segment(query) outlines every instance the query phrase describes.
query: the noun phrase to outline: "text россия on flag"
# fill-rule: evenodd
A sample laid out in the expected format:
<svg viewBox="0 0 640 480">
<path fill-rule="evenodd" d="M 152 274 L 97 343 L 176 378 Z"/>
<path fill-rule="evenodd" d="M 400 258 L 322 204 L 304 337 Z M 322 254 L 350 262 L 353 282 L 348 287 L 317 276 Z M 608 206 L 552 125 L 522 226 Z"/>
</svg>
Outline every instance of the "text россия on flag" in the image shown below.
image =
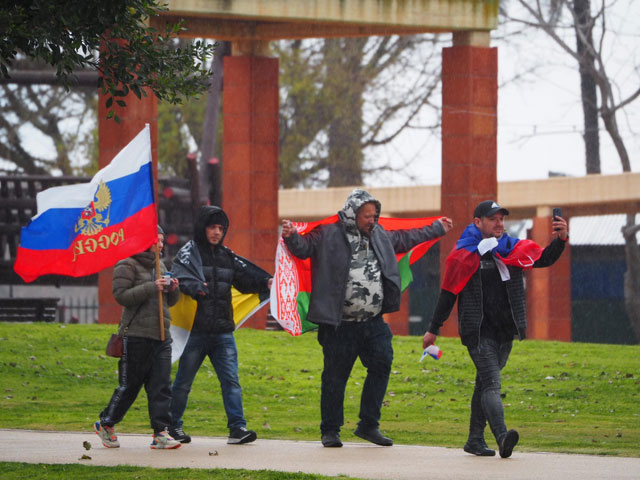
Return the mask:
<svg viewBox="0 0 640 480">
<path fill-rule="evenodd" d="M 37 194 L 37 215 L 23 228 L 14 269 L 27 283 L 45 274 L 55 274 L 77 277 L 93 274 L 113 265 L 118 261 L 145 250 L 157 241 L 157 215 L 154 200 L 150 132 L 148 124 L 132 141 L 119 152 L 109 165 L 99 171 L 89 183 L 54 187 Z"/>
</svg>

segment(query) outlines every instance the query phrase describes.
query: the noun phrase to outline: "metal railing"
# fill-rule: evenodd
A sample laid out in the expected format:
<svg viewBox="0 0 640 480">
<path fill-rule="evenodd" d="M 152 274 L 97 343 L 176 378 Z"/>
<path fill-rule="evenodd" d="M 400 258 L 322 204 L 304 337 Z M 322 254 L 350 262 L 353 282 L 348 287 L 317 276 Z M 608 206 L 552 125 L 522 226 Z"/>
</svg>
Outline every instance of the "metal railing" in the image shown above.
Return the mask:
<svg viewBox="0 0 640 480">
<path fill-rule="evenodd" d="M 58 308 L 58 323 L 83 324 L 88 324 L 97 323 L 98 319 L 98 300 L 94 297 L 84 297 L 80 298 L 65 298 L 61 299 Z"/>
</svg>

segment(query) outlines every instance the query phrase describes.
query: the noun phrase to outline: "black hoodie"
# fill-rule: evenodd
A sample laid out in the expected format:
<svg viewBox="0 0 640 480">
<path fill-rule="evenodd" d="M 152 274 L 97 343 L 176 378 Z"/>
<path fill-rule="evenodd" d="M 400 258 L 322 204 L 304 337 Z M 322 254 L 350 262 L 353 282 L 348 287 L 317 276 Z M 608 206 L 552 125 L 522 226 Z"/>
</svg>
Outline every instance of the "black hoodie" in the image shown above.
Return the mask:
<svg viewBox="0 0 640 480">
<path fill-rule="evenodd" d="M 197 300 L 198 304 L 192 332 L 211 333 L 229 333 L 235 329 L 231 299 L 231 286 L 243 293 L 258 293 L 268 295 L 268 281 L 271 275 L 239 256 L 223 244 L 229 225 L 228 217 L 219 206 L 203 206 L 199 211 L 194 227 L 194 239 L 182 247 L 175 259 L 172 268 L 174 275 L 178 278 L 181 291 Z M 224 230 L 222 238 L 217 245 L 211 245 L 206 239 L 206 227 L 213 224 L 221 224 Z M 206 295 L 198 294 L 199 290 Z"/>
</svg>

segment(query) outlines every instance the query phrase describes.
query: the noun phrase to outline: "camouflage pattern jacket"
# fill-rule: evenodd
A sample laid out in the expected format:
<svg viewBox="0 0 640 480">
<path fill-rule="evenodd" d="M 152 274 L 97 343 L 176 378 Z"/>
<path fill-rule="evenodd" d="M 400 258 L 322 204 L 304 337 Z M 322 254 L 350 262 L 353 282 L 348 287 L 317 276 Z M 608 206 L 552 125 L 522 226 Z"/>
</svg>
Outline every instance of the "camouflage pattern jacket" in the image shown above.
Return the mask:
<svg viewBox="0 0 640 480">
<path fill-rule="evenodd" d="M 381 207 L 379 202 L 364 190 L 356 189 L 348 197 L 344 208 L 338 213 L 339 221 L 333 224 L 321 225 L 304 236 L 295 233 L 285 239 L 285 243 L 292 254 L 302 259 L 311 258 L 312 291 L 307 319 L 317 324 L 339 325 L 343 321 L 362 321 L 377 315 L 399 310 L 401 293 L 399 273 L 395 254 L 405 252 L 422 242 L 444 235 L 446 230 L 438 220 L 431 226 L 407 230 L 387 231 L 377 223 L 368 237 L 362 236 L 356 226 L 356 216 L 358 209 L 366 203 L 374 203 L 379 217 Z"/>
</svg>

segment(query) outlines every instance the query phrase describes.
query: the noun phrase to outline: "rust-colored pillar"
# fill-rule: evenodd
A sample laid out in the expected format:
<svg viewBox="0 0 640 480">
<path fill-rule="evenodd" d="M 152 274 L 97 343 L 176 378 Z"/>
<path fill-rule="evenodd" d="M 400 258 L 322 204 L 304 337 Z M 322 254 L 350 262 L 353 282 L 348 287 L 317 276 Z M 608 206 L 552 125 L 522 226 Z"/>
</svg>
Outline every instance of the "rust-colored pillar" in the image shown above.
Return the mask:
<svg viewBox="0 0 640 480">
<path fill-rule="evenodd" d="M 453 47 L 443 49 L 442 85 L 443 91 L 442 126 L 442 159 L 441 214 L 453 218 L 454 228 L 441 241 L 441 270 L 443 275 L 445 260 L 466 226 L 472 222 L 473 210 L 478 203 L 484 200 L 497 198 L 497 48 L 489 48 L 490 39 L 489 32 L 454 32 Z M 457 308 L 442 328 L 441 334 L 447 336 L 457 336 Z"/>
<path fill-rule="evenodd" d="M 148 122 L 150 126 L 154 175 L 157 176 L 157 98 L 149 91 L 147 96 L 140 99 L 130 93 L 125 99 L 127 106 L 123 108 L 116 105 L 114 109 L 120 120 L 119 124 L 112 119 L 107 119 L 106 96 L 99 94 L 98 103 L 99 153 L 99 167 L 102 168 L 109 164 L 119 151 L 131 141 Z M 120 319 L 122 308 L 114 299 L 112 293 L 112 287 L 113 267 L 98 273 L 98 300 L 99 306 L 98 323 L 118 323 Z"/>
<path fill-rule="evenodd" d="M 223 207 L 230 219 L 230 228 L 224 242 L 237 253 L 247 258 L 271 273 L 274 269 L 274 262 L 278 231 L 278 156 L 279 72 L 278 59 L 267 57 L 268 42 L 249 42 L 232 46 L 233 56 L 224 58 L 223 95 Z M 266 328 L 266 308 L 247 321 L 247 327 Z"/>
<path fill-rule="evenodd" d="M 401 297 L 401 303 L 399 311 L 384 315 L 385 320 L 389 325 L 393 334 L 396 335 L 409 335 L 410 300 L 409 296 L 410 294 L 409 289 L 404 291 Z"/>
<path fill-rule="evenodd" d="M 568 241 L 563 254 L 552 267 L 532 269 L 527 272 L 526 281 L 527 313 L 528 326 L 527 331 L 527 337 L 537 339 L 571 341 L 571 259 Z M 529 233 L 529 238 L 543 247 L 547 246 L 551 240 L 551 207 L 539 207 L 536 216 L 533 220 L 533 226 Z"/>
</svg>

